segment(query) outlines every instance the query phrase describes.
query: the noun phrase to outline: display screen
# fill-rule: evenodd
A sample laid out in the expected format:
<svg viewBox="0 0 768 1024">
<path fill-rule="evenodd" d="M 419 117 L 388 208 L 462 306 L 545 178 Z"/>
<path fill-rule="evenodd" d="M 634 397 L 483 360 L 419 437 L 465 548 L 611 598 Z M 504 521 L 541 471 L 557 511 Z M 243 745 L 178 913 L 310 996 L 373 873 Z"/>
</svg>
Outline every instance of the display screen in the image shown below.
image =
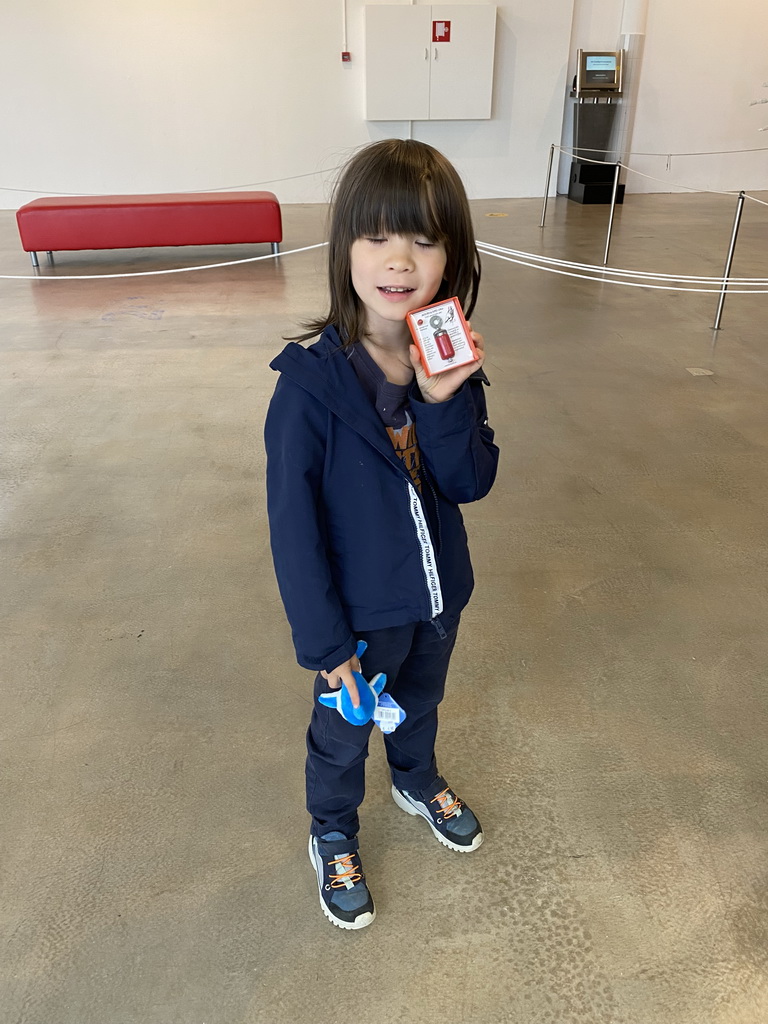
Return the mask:
<svg viewBox="0 0 768 1024">
<path fill-rule="evenodd" d="M 617 63 L 615 55 L 586 55 L 585 60 L 585 71 L 610 71 L 615 72 Z"/>
<path fill-rule="evenodd" d="M 583 86 L 600 89 L 612 89 L 617 87 L 618 67 L 617 54 L 584 54 L 584 61 Z"/>
</svg>

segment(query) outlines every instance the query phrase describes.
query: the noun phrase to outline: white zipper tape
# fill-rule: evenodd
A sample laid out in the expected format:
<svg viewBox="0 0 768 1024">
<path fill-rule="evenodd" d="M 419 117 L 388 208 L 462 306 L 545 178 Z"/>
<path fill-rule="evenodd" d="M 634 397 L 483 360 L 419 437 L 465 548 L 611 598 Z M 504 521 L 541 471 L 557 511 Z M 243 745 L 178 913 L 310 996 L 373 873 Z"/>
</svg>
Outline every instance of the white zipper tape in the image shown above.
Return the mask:
<svg viewBox="0 0 768 1024">
<path fill-rule="evenodd" d="M 421 550 L 422 564 L 430 600 L 433 616 L 439 615 L 443 609 L 443 601 L 439 577 L 437 570 L 434 548 L 421 501 L 413 484 L 408 483 L 410 500 L 409 505 L 416 530 L 417 539 Z"/>
</svg>

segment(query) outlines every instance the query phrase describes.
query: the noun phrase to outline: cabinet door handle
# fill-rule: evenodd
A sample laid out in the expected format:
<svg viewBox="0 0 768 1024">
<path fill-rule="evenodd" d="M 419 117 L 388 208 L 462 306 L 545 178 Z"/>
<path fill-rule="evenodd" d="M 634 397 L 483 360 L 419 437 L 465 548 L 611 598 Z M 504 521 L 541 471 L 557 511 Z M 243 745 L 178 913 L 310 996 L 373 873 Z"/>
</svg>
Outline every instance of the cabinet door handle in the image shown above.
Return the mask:
<svg viewBox="0 0 768 1024">
<path fill-rule="evenodd" d="M 429 52 L 428 48 L 425 48 L 425 54 L 424 59 L 427 60 L 429 59 Z"/>
<path fill-rule="evenodd" d="M 434 60 L 437 61 L 438 59 L 438 51 L 437 47 L 435 47 L 434 54 Z"/>
</svg>

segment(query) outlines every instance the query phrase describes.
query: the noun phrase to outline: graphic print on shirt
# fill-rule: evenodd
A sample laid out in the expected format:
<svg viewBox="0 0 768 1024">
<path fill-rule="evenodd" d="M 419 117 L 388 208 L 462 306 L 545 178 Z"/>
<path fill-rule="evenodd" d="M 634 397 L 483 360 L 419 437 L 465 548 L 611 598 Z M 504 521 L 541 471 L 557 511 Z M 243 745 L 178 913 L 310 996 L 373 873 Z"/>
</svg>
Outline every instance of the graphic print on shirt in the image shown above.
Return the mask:
<svg viewBox="0 0 768 1024">
<path fill-rule="evenodd" d="M 421 458 L 416 436 L 415 424 L 406 410 L 406 424 L 399 429 L 388 425 L 386 429 L 398 457 L 402 460 L 420 494 L 422 490 L 421 477 Z"/>
</svg>

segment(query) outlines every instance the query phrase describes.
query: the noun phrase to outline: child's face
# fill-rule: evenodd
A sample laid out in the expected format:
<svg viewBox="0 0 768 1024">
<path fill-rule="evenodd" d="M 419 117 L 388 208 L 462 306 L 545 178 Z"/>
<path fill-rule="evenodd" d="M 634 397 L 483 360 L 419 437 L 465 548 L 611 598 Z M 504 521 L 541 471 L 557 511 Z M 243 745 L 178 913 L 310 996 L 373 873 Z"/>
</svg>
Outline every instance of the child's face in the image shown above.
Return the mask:
<svg viewBox="0 0 768 1024">
<path fill-rule="evenodd" d="M 404 324 L 407 313 L 430 303 L 440 288 L 446 265 L 446 252 L 443 243 L 433 242 L 422 236 L 383 234 L 358 239 L 352 244 L 350 254 L 352 283 L 355 291 L 366 309 L 368 329 L 375 333 L 377 327 L 384 328 L 396 321 Z"/>
</svg>

